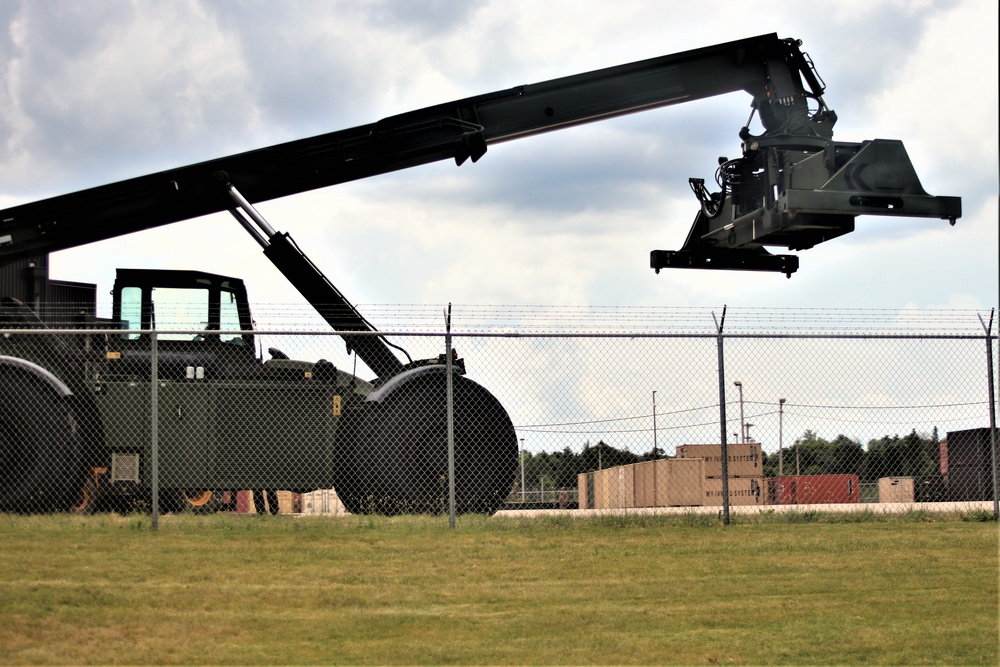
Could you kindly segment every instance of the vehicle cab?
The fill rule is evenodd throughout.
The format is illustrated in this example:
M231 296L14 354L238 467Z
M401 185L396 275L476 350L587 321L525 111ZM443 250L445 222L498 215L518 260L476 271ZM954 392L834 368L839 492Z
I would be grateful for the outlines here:
M113 319L122 331L119 335L109 337L107 358L110 363L105 369L113 373L116 366L122 373L149 376L146 369L151 359L149 330L156 330L159 373L166 378L176 375L190 379L230 374L237 367L255 364L253 327L246 289L241 279L198 271L176 270L128 269L119 268L113 290Z

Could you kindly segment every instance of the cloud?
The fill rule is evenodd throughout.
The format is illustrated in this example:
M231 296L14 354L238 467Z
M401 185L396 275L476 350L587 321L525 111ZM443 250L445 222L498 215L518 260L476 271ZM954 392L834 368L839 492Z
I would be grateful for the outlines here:
M192 1L164 4L100 3L92 7L78 3L25 3L8 27L11 38L4 87L11 103L1 120L8 137L0 154L6 188L31 194L45 191L57 183L61 189L75 189L177 165L177 146L188 145L188 158L203 159L214 155L200 151L197 144L209 134L216 149L226 149L236 143L232 126L219 121L239 107L240 92L248 74L233 53L234 45ZM254 111L252 106L241 116L241 128L254 126Z
M0 12L0 201L8 205L359 124L427 105L763 33L802 38L828 85L827 100L838 112L837 139L853 141L878 137L903 139L928 192L963 196L966 214L954 229L938 221L862 218L855 233L802 253L800 271L790 281L777 274L665 271L657 276L647 267L650 249L676 249L683 241L697 206L686 185L690 176L712 179L717 157L739 154L737 131L748 115L749 98L739 93L494 146L477 165L436 164L268 203L260 207L278 229L289 231L348 296L359 302L675 305L816 305L997 304L997 7L972 1L841 0L811 7L767 2L611 3L484 1L475 3L343 2L178 1L167 4L138 0L127 3L3 3ZM270 302L299 300L228 216L216 216L56 254L56 277L107 285L115 264L174 266L246 276L255 298Z

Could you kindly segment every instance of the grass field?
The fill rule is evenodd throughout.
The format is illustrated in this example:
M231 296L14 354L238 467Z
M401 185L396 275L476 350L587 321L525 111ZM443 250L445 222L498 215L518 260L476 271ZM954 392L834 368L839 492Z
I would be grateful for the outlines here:
M706 516L507 519L464 517L449 531L446 518L162 517L159 531L151 531L148 517L0 517L0 664L746 664L917 663L996 665L998 661L998 527L979 516L909 514L898 517L838 517L807 513L782 517L738 517L728 528Z

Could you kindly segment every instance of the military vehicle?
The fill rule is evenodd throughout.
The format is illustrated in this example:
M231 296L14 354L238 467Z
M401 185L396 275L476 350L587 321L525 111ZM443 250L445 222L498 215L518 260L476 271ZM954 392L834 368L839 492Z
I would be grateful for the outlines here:
M739 132L741 157L720 159L715 193L700 179L690 179L700 208L680 250L651 252L650 267L796 272L798 255L771 255L767 246L801 250L852 231L858 215L932 217L955 221L961 214L961 199L926 194L900 141L878 139L852 143L832 140L836 115L824 99L825 86L799 41L770 34L439 104L354 127L0 210L0 306L0 512L90 511L103 499L145 499L156 489L165 507L209 508L233 489L309 490L334 487L350 512L440 512L444 505L449 433L453 437L456 505L460 512L494 512L514 484L518 452L515 430L506 410L487 388L465 375L465 363L447 353L415 361L379 333L287 235L278 231L254 208L255 203L442 160L476 163L494 144L735 91L746 91L764 132L754 135L748 122ZM201 272L134 269L117 272L111 321L95 320L95 286L49 279L46 255L56 251L229 210L275 264L373 374L367 379L323 361L292 360L279 350L257 351L248 295L240 279ZM198 304L183 322L168 321L166 303ZM156 332L197 328L182 340ZM47 335L54 329L86 329L86 334Z

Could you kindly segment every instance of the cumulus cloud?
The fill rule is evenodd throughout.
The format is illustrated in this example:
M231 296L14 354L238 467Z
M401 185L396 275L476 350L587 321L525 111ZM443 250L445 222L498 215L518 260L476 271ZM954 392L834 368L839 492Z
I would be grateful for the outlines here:
M500 1L409 3L401 0L273 3L196 0L83 3L25 1L0 4L0 202L9 205L301 137L337 130L440 102L768 32L802 39L828 85L827 100L840 114L836 138L854 141L879 137L903 139L928 192L963 196L967 214L954 229L939 221L860 219L856 233L802 253L800 272L789 281L780 275L680 271L655 274L648 268L648 251L680 247L697 206L687 187L688 176L712 178L718 156L736 156L749 99L740 93L491 147L478 165L436 164L262 205L275 227L290 232L348 296L363 302L595 303L697 305L728 303L837 305L996 304L997 58L996 6L971 1L841 0L809 8L758 0L735 4L716 0L684 5L623 0L612 4ZM109 284L112 266L125 263L201 269L246 276L255 296L269 302L299 300L227 215L214 217L60 253L52 260L60 278Z

